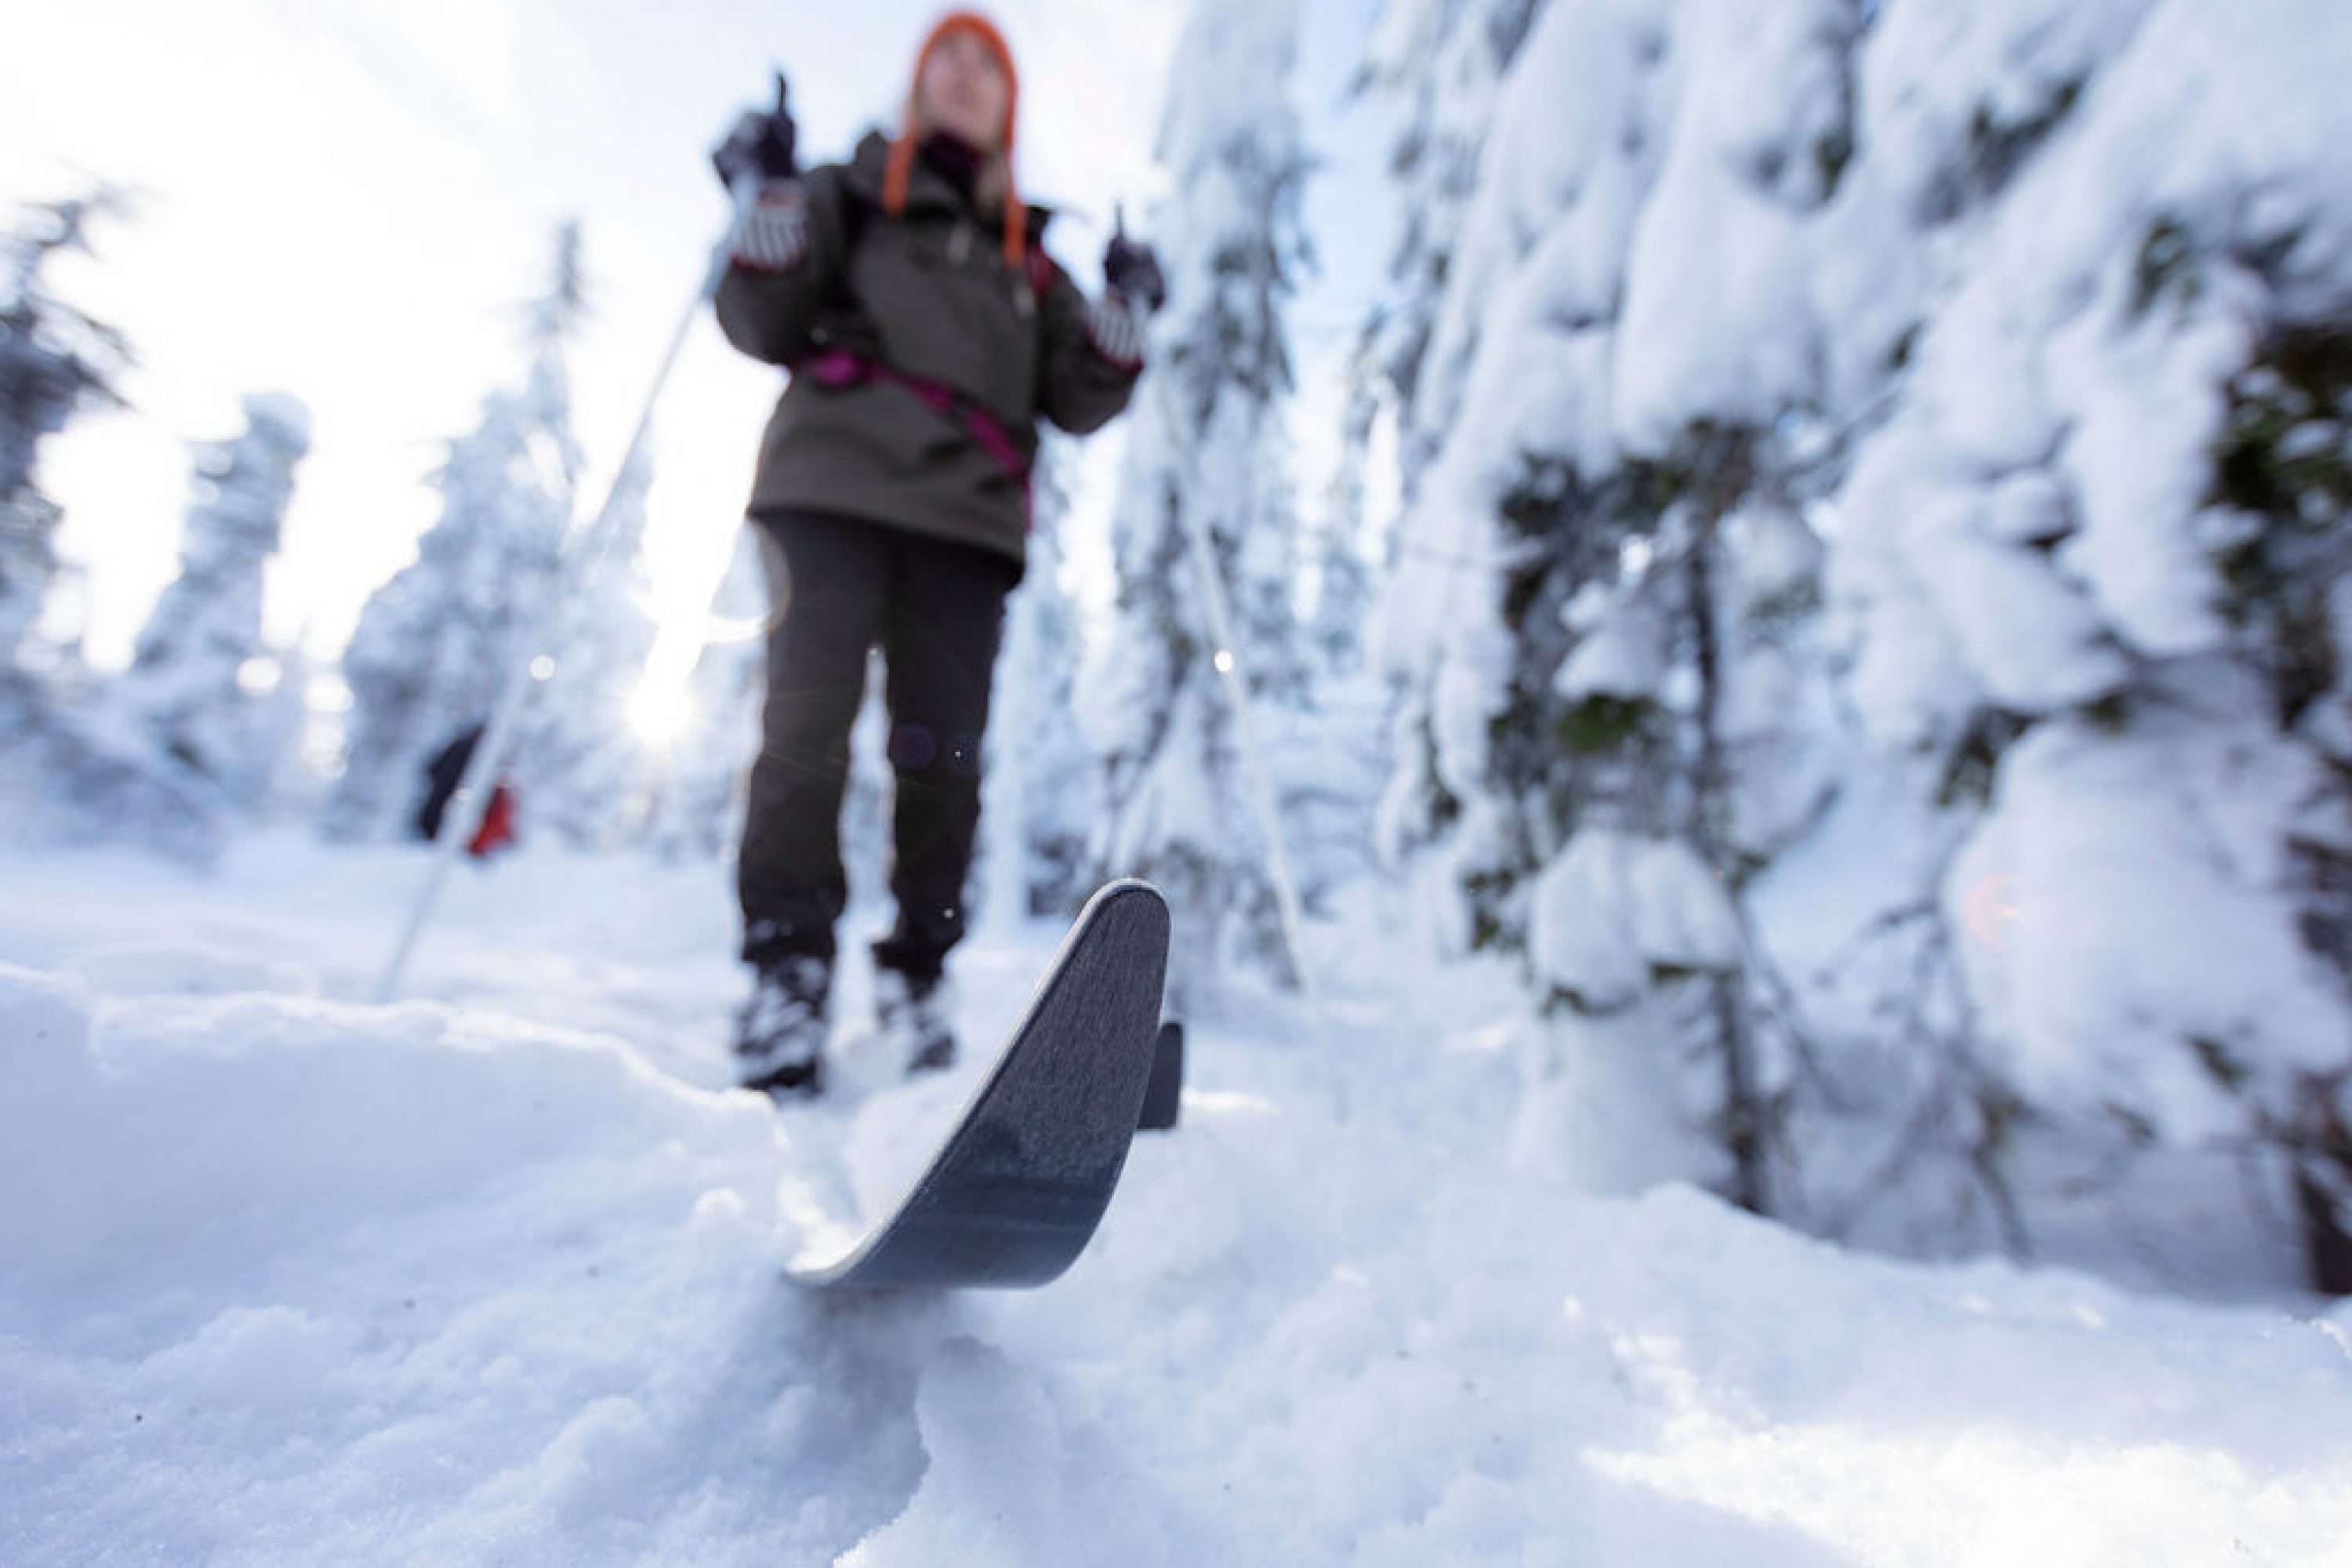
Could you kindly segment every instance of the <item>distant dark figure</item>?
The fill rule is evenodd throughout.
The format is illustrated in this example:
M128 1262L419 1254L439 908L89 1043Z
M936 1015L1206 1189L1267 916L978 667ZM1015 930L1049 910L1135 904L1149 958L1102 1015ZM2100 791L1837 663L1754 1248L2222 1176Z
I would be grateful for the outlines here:
M449 803L458 788L486 729L477 722L463 731L425 765L427 790L415 818L417 837L429 842L436 840ZM467 845L467 854L484 859L493 851L516 841L516 804L511 787L502 781L494 787L484 817Z

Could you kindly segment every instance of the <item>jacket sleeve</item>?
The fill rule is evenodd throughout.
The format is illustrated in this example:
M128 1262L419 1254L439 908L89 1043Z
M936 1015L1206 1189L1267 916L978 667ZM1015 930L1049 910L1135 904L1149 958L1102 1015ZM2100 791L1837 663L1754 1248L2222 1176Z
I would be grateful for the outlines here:
M1139 331L1124 319L1123 308L1108 301L1090 304L1072 279L1056 265L1050 268L1050 280L1038 307L1042 336L1039 412L1055 426L1077 436L1098 430L1126 408L1143 366Z
M715 298L717 317L727 340L740 352L769 363L786 365L804 356L812 349L812 332L821 312L836 296L846 245L840 170L834 165L813 169L802 181L808 235L807 252L789 272L762 271L730 263L721 279Z

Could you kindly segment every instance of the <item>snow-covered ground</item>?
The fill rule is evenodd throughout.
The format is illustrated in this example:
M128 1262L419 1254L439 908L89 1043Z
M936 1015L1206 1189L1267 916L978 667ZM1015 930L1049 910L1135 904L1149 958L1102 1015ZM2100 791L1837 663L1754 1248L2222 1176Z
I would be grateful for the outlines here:
M724 1087L731 914L724 869L527 854L457 878L400 1005L364 1005L422 859L276 837L245 841L205 879L131 855L12 853L0 875L0 1562L1263 1564L2213 1565L2352 1563L2352 1306L2185 1304L2071 1273L1895 1264L1807 1241L1683 1188L1598 1197L1513 1154L1512 989L1497 972L1431 969L1372 893L1316 933L1329 997L1319 1019L1279 999L1196 1019L1183 1127L1139 1142L1100 1237L1070 1275L1040 1293L843 1301L796 1294L779 1269L813 1230L875 1207L945 1122L982 1063L914 1089L853 1058L837 1101L782 1111ZM985 933L962 962L963 1018L976 1041L1009 1024L1059 932L1041 927Z

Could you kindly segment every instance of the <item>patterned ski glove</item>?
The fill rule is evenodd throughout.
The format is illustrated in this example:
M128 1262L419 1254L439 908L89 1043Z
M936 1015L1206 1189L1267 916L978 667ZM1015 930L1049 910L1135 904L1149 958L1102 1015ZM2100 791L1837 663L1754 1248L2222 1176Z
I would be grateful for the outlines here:
M1087 338L1097 353L1122 370L1138 370L1143 363L1143 342L1141 331L1125 298L1116 291L1089 305L1085 318Z
M775 180L762 184L756 200L745 207L739 220L731 244L730 259L739 267L758 272L784 273L797 268L808 249L807 218L803 192L798 180Z
M1107 292L1103 300L1089 307L1086 321L1089 339L1098 353L1122 369L1138 370L1143 363L1143 337L1137 312L1152 313L1163 307L1168 292L1159 259L1149 244L1130 240L1125 233L1123 206L1116 209L1114 232L1104 255L1103 268Z
M712 164L731 194L753 189L757 195L743 206L730 251L735 265L755 271L785 272L797 268L808 249L805 205L797 176L797 126L788 108L788 84L778 72L776 106L770 111L746 110L738 120L728 136L711 153Z

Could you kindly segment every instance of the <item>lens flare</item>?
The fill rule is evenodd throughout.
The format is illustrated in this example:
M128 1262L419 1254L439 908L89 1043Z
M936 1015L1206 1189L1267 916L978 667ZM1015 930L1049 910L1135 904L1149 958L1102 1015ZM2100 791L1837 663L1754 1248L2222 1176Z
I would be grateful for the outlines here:
M2011 931L2023 918L2016 898L2016 875L1999 872L1980 879L1968 893L1962 903L1962 922L1971 938L1992 952L2006 952Z
M239 690L249 696L265 696L274 693L283 681L284 668L277 659L265 657L256 657L246 659L239 667L236 679Z

